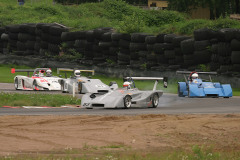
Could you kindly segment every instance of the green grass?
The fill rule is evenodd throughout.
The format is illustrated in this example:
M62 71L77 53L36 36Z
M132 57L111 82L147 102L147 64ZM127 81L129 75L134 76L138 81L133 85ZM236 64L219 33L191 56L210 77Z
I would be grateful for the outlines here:
M239 160L240 155L239 151L226 152L220 151L215 151L209 147L201 147L197 145L193 146L191 151L177 149L170 151L152 151L154 152L133 150L130 148L125 148L123 151L121 147L112 147L110 152L108 146L104 147L104 146L99 148L92 146L85 146L81 149L66 148L65 150L61 151L57 151L52 153L46 154L40 154L42 153L34 154L34 153L26 155L25 154L17 155L9 155L4 157L0 157L0 159L9 160L22 160L26 159L31 160L35 159L56 160L54 159L69 160L73 159L76 160L230 160L228 159L235 160Z
M0 93L0 107L5 106L44 106L59 107L62 105L67 105L65 104L74 105L80 105L81 103L82 102L78 99L71 96L65 95L46 94L27 94L9 93Z
M240 22L226 18L221 18L217 20L206 20L190 19L188 15L174 11L160 10L145 10L138 7L132 6L124 2L115 0L105 0L100 3L86 3L79 5L65 5L57 4L53 5L52 0L26 0L26 2L23 6L19 6L16 0L1 0L0 3L1 10L0 11L0 17L1 21L0 26L27 23L53 23L55 22L60 23L69 27L73 30L88 30L100 27L112 27L118 31L123 32L144 32L152 34L165 33L174 33L179 34L192 35L194 30L199 28L206 27L217 30L217 29L229 27L230 28L240 28Z

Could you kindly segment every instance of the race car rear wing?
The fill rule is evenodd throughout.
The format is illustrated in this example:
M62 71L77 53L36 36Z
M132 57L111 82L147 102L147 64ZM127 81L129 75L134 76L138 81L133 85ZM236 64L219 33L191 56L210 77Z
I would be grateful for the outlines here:
M29 69L19 69L11 68L11 73L20 72L27 72L29 78L29 72L33 72L33 74L37 73L39 71L43 71L44 72L49 69L51 68L43 68Z
M34 72L35 69L19 69L11 68L11 73L13 73L13 74L17 72L27 72L29 78L29 72Z
M206 74L213 75L217 75L217 72L196 72L199 74ZM176 71L176 74L188 74L192 73L192 71Z
M123 80L124 81L140 80L155 80L155 85L154 83L153 91L155 91L159 80L163 80L164 89L165 88L167 88L168 84L168 78L166 77L124 77Z
M59 74L61 70L62 71L69 72L67 71L72 72L74 72L76 70L80 70L80 72L91 72L93 76L95 73L95 71L93 70L83 70L77 69L63 68L57 68L57 74Z
M176 74L184 74L185 81L187 82L187 79L185 74L190 74L194 72L192 71L176 71ZM196 72L199 74L205 74L209 75L210 81L212 82L211 74L212 75L217 75L217 72Z

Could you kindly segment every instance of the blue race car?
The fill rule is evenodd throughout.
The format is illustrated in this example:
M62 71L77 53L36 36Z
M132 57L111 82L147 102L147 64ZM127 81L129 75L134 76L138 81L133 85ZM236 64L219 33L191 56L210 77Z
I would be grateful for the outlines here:
M184 77L186 82L178 82L178 96L181 97L186 97L184 96L193 97L222 97L227 98L232 97L232 89L230 84L221 84L218 82L212 82L211 76L209 75L215 75L218 73L214 72L198 72L182 71L178 71L175 73L180 74L184 74ZM210 79L210 81L208 82L203 82L203 79L198 78L198 74L208 74ZM185 74L190 74L188 78L187 79Z

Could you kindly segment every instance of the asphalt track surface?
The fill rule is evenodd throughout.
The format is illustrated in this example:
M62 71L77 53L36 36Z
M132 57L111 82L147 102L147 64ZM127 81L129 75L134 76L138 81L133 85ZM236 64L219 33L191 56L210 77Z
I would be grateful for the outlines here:
M79 107L73 108L0 108L0 115L60 115L127 115L150 114L225 114L229 114L240 113L240 97L224 98L195 98L179 97L175 94L164 93L164 94L160 99L159 104L157 108L141 108L119 109L112 109L96 108L92 109L78 108ZM17 91L13 88L13 84L7 83L0 83L0 92L22 93L28 94L37 93L56 94L63 94L59 91L53 91L55 92L47 91ZM82 95L77 95L80 97Z

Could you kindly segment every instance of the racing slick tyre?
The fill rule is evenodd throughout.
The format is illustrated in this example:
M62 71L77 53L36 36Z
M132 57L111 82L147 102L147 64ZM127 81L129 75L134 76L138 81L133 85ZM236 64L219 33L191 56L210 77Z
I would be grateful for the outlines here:
M185 97L183 94L183 92L180 92L180 85L178 83L178 97Z
M18 90L18 78L15 78L14 85L15 89Z
M125 110L126 109L130 108L132 103L131 100L132 99L130 95L126 95L123 99L124 105Z
M154 93L151 99L152 104L152 108L156 108L158 105L159 101L159 97L157 93Z
M34 79L32 87L34 91L38 90L36 81Z
M65 83L63 82L61 82L61 89L62 93L67 93L67 91L65 91Z
M82 92L82 82L79 82L78 85L78 93L81 94Z

